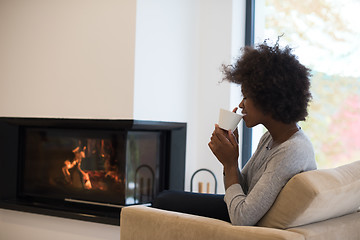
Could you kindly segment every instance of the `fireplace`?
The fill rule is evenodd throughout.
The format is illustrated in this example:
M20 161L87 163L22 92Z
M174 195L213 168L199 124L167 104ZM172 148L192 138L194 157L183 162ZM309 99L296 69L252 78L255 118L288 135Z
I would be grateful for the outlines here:
M0 147L2 154L0 161L2 173L0 177L2 188L0 195L0 207L9 209L110 224L119 225L121 207L136 204L150 204L155 196L164 189L184 190L186 123L128 120L61 119L41 118L0 118Z

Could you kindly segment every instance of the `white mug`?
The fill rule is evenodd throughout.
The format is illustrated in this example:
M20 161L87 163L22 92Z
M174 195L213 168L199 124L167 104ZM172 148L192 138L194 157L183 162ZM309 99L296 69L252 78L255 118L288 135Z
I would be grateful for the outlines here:
M245 115L235 113L231 111L227 110L221 108L219 114L219 121L218 123L219 127L225 130L229 130L234 131L237 127L240 121L243 117Z

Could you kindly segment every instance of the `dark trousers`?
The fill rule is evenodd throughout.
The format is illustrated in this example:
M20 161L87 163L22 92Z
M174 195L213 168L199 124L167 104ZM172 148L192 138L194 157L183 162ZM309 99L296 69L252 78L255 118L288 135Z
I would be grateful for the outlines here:
M162 192L157 196L153 202L152 207L165 210L173 211L207 217L213 218L230 222L230 221L226 204L223 199L225 195L215 194L207 194L195 193L180 191L167 190Z

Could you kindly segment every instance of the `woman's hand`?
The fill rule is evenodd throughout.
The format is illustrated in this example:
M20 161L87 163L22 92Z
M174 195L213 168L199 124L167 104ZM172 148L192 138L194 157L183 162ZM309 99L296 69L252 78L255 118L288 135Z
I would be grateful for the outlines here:
M212 134L211 139L208 145L214 154L224 167L226 169L238 168L239 147L238 144L237 136L229 130L229 131L222 130L216 123L214 132Z
M238 129L236 128L234 132L222 130L216 123L214 132L212 134L211 139L208 145L214 154L217 158L222 164L224 168L224 178L225 190L229 187L234 184L239 183L239 170L238 166L239 148L238 144L239 140ZM233 112L236 112L238 108L237 107L233 109Z

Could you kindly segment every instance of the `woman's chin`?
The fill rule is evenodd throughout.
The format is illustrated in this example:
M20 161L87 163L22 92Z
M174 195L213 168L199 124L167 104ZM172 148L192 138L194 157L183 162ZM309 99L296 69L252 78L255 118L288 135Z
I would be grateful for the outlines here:
M244 122L247 128L251 128L255 126L255 125L251 123L244 120Z

